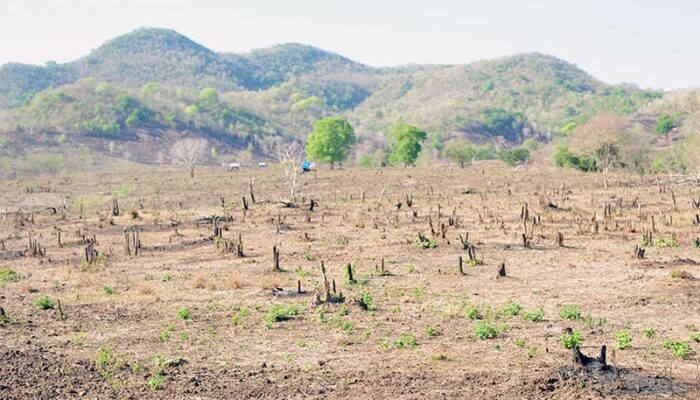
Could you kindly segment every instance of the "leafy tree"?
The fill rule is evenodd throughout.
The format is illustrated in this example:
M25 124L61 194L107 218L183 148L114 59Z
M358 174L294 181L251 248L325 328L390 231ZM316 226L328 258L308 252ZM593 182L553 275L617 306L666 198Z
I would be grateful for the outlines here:
M577 155L572 153L567 146L561 146L557 148L554 157L555 165L559 167L568 167L587 172L597 171L597 162L595 158L585 155Z
M476 150L473 146L464 141L459 141L455 142L451 142L445 146L445 155L450 158L454 162L459 164L461 168L468 164L473 160L476 155Z
M427 138L427 133L414 126L408 125L402 122L398 122L389 134L392 140L389 161L393 164L401 162L406 166L410 165L414 165L422 149L421 143Z
M664 135L667 142L669 142L669 134L675 126L675 122L671 116L666 113L657 119L656 128L656 133Z
M523 147L519 147L508 150L501 151L498 155L500 159L506 163L511 166L516 166L521 164L528 160L530 155L530 151Z
M201 90L199 94L200 105L201 104L203 108L208 109L213 109L218 106L219 102L218 94L216 90L210 87L208 87Z
M348 152L356 142L356 138L352 126L348 123L346 119L338 117L329 117L321 119L316 122L313 130L307 138L306 153L309 158L316 161L330 162L331 166L336 162L341 162L347 158Z

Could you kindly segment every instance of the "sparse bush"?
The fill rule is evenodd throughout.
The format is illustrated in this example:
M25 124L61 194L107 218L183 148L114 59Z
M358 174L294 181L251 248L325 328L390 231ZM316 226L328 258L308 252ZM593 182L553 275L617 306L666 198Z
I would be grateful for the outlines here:
M480 321L475 324L474 328L474 332L477 338L481 340L489 339L497 337L498 333L495 327L492 326L489 322L485 321Z
M42 295L34 300L33 305L34 305L40 309L43 310L53 309L55 306L55 302L46 295Z
M675 356L681 359L685 359L689 356L691 352L691 348L689 344L681 342L673 341L667 338L662 345L664 349L671 350Z
M483 316L481 312L478 308L474 307L469 307L464 311L464 315L470 319L473 320L479 320L483 319Z
M620 331L617 335L618 349L621 350L625 350L630 348L631 346L632 340L631 336L628 331L622 330L624 331Z
M543 320L545 313L543 309L539 308L534 310L528 311L523 313L523 318L526 320L534 322L539 322Z
M177 311L177 317L182 320L190 320L192 316L190 310L187 309L187 308L183 308Z
M522 309L521 305L511 300L503 306L500 311L501 315L512 316L516 316L520 313Z
M573 320L577 320L581 318L581 314L579 309L577 305L566 305L560 309L560 317L564 319Z
M560 343L564 348L569 349L576 348L580 348L582 341L582 337L579 332L574 330L569 333L564 333L560 338Z
M405 334L400 335L400 337L396 339L392 342L392 347L398 349L406 347L414 347L418 344L416 339L412 334L408 333L403 333Z
M434 239L425 236L420 232L418 232L417 236L414 240L414 245L419 248L426 249L431 249L436 247L437 245Z
M431 337L438 336L440 335L440 332L433 326L427 326L426 329L426 334Z
M8 267L5 267L0 269L0 283L13 282L18 282L21 278L21 276L15 271Z
M271 329L275 323L291 319L294 316L298 316L300 313L299 307L296 305L291 305L286 307L281 305L273 305L268 311L266 318L266 328Z
M643 331L644 336L647 338L653 338L656 334L655 330L652 328L645 328Z

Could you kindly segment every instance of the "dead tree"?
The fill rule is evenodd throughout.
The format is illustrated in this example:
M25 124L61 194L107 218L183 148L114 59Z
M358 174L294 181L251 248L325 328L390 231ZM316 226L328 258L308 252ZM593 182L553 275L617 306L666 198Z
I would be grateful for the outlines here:
M133 228L124 228L124 247L126 255L130 256L132 255L136 256L141 254L141 244L139 236L139 232L136 228L132 227Z
M170 154L173 164L181 166L189 172L191 178L194 178L194 167L205 154L208 143L205 139L187 138L174 143L170 150Z
M497 278L506 277L506 269L505 262L501 262L497 270Z
M278 272L282 271L281 270L280 266L279 253L277 246L273 246L273 271Z
M112 205L111 212L112 216L119 216L120 214L119 206L118 203L118 199L115 197L113 197L112 200Z
M297 180L305 154L303 146L297 142L291 142L278 145L277 148L277 157L279 162L283 168L284 178L289 189L290 202L294 202L296 193Z

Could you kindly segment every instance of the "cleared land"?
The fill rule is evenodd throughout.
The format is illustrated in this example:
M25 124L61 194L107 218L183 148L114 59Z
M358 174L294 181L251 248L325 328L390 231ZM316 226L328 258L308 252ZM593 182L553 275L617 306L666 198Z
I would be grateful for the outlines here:
M700 394L700 297L700 243L700 186L693 182L666 182L626 175L613 176L610 188L602 188L600 175L566 172L514 171L486 162L462 169L323 170L301 177L299 207L291 209L278 201L287 192L279 170L228 172L203 168L192 181L182 172L151 169L2 181L0 200L0 304L5 313L0 326L0 397L5 398L618 398L698 398ZM585 367L573 364L572 350L564 348L562 340L593 357L607 344L607 368L594 361ZM128 255L124 244L136 226L142 254ZM332 303L327 300L320 264L325 264ZM273 271L273 245L278 248L281 271ZM496 277L499 264L505 263L506 277ZM113 198L117 199L120 215L112 216ZM635 256L635 245L645 249L643 257ZM352 264L352 282L345 265ZM477 260L469 262L469 247Z

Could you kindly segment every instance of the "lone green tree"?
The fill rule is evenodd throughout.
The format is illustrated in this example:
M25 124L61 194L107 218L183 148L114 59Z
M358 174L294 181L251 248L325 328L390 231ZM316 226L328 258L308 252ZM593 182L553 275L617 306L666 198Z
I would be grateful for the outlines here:
M405 167L409 165L413 166L422 149L421 143L427 138L427 133L414 126L409 125L399 121L392 129L389 135L392 141L390 145L391 150L389 158L390 163L394 164L399 163L403 163Z
M309 158L315 161L329 162L333 166L335 162L341 162L347 158L349 150L356 144L356 138L353 127L344 118L336 117L329 117L321 119L316 122L313 130L307 138L306 153Z
M667 115L663 115L657 119L656 128L656 132L659 134L663 134L667 143L669 142L669 135L672 130L675 126L674 120L671 116L666 114Z
M451 142L445 146L445 155L449 158L454 162L459 164L462 169L466 165L470 164L476 155L476 151L474 147L465 141L457 141Z

